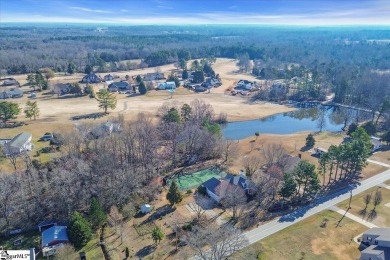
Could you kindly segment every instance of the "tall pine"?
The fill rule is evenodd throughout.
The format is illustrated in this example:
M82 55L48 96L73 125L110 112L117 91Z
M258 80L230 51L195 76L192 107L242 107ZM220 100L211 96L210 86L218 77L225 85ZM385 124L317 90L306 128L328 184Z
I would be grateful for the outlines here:
M182 201L182 194L181 194L175 181L173 181L170 186L169 190L166 196L167 200L169 201L171 206L178 203Z
M92 236L92 230L88 222L82 217L80 213L76 212L74 212L74 213L71 217L70 222L68 226L68 232L70 240L70 241L78 251L80 249L83 247L91 240Z
M96 198L92 198L88 216L89 222L90 222L93 229L96 230L101 226L107 221L107 216L99 202Z

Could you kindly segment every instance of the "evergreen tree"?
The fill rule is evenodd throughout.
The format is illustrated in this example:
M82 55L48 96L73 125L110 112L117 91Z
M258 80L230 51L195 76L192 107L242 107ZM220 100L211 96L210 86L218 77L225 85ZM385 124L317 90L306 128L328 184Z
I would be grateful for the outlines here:
M75 73L77 69L76 65L72 62L68 64L67 73L72 74L74 74Z
M84 69L85 74L89 74L93 72L93 67L90 65L86 65L85 70Z
M137 83L141 83L143 80L141 76L139 75L137 75L136 80Z
M163 121L169 123L180 123L180 116L176 108L171 108L163 117Z
M185 68L182 73L182 78L183 80L188 79L189 75L188 76L188 72Z
M101 90L96 94L97 96L96 100L97 99L99 103L99 107L100 109L104 109L104 112L107 113L108 108L113 109L115 109L116 108L117 100L115 95L107 90Z
M181 194L175 181L173 181L170 186L169 190L166 196L167 200L169 201L171 206L182 201L182 194Z
M30 86L30 88L33 88L35 92L36 83L35 74L32 73L27 76L27 81Z
M157 244L158 243L164 238L164 234L162 230L160 229L162 228L156 227L152 230L152 237L153 241Z
M203 71L195 71L193 74L193 83L201 83L205 81L203 80L205 80Z
M309 134L306 139L306 147L314 147L315 143L315 140L312 134Z
M167 82L170 81L176 82L175 83L176 87L179 87L180 86L180 82L179 78L173 75L170 75L169 77L168 75Z
M293 176L298 186L297 192L301 192L300 191L302 187L302 197L314 195L320 188L320 186L318 176L315 170L315 165L312 164L302 159L294 169L292 173Z
M353 124L350 124L348 128L347 135L351 136L353 132L357 129L358 125L355 123L351 123Z
M88 217L90 223L93 229L96 230L101 226L107 221L107 216L99 202L96 198L92 198L89 210Z
M390 130L387 130L382 136L382 140L388 144L390 143Z
M147 89L143 81L142 80L139 84L139 92L141 95L145 95L147 93Z
M191 106L190 106L187 104L183 104L183 106L181 108L181 120L183 121L187 121L191 118L192 110Z
M287 173L285 173L283 177L284 182L279 192L279 195L286 199L288 199L292 197L295 194L296 190L296 186L297 186L295 181L291 174Z
M367 134L372 136L376 134L377 130L376 127L372 121L368 121L370 122L367 122L361 126L367 133Z
M78 251L80 249L84 246L91 240L92 236L92 232L91 228L88 223L78 212L74 212L74 213L71 217L70 221L68 225L68 232L70 241Z
M40 111L38 106L37 101L29 101L31 100L27 101L26 106L24 110L25 116L30 119L33 118L35 121L38 116L39 118L39 115Z

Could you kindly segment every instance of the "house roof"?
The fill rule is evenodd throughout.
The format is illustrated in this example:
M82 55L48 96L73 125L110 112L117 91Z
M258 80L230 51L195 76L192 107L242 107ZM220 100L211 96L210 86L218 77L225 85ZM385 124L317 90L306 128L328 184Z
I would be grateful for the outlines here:
M362 254L379 255L383 254L384 252L381 247L374 245L372 245L368 247L362 251Z
M22 132L13 138L8 144L9 146L19 148L23 146L31 137L32 139L32 135L28 133L24 132Z
M246 190L248 187L248 183L246 178L242 176L238 175L234 175L236 176L231 177L229 181L230 184L233 184L239 187L244 190Z
M204 186L204 187L213 193L216 194L216 189L220 184L222 182L214 177L201 184Z
M376 146L380 146L381 144L381 140L380 142L381 139L377 137L371 137L371 143Z
M301 160L302 159L297 156L291 156L289 154L286 160L286 165L284 167L284 172L292 172L294 170L295 166L299 165L298 164Z
M69 240L67 232L67 226L54 226L42 232L42 246L46 246L50 243L57 240L62 241L67 241Z
M127 82L125 81L121 81L119 82L115 82L109 85L108 87L111 88L129 88L130 86L131 85Z
M390 228L372 228L367 231L363 233L363 235L368 236L380 236L386 238L390 241Z

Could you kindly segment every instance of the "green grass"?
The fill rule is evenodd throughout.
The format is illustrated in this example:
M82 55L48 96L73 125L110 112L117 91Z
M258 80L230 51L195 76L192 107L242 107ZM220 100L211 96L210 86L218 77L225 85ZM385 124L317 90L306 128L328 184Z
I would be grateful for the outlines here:
M221 177L220 175L208 169L186 175L174 178L180 190L183 191L197 187L204 182L214 177L218 179L222 178Z
M355 215L381 227L387 226L386 227L390 226L390 207L385 206L385 204L390 202L390 190L385 188L378 187L374 187L370 189L353 197L351 203L351 208L348 212ZM369 215L374 207L373 200L374 202L375 193L377 190L381 191L382 197L382 202L377 206L375 211L377 215ZM371 201L368 205L364 215L362 211L365 207L364 197L368 194L371 194ZM349 199L337 204L342 209L346 209L349 203Z
M364 226L346 218L341 222L341 226L336 228L336 225L342 216L337 213L330 211L324 211L295 224L254 244L242 250L237 256L241 259L276 259L280 260L285 259L313 259L317 260L340 259L355 259L360 256L357 243L350 240L368 229ZM325 218L328 220L326 227L320 227Z
M99 241L99 238L96 236L95 238L88 242L88 244L80 250L77 252L85 252L86 254L87 259L92 260L97 260L104 259L104 256L100 246L98 245Z

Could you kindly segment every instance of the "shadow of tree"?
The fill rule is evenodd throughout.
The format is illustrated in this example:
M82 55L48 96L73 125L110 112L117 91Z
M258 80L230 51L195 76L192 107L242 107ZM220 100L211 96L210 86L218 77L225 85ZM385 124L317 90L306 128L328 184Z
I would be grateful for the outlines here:
M171 212L175 211L175 208L170 206L171 205L165 205L161 207L157 209L155 209L157 210L144 221L141 223L144 224L150 222L159 218L163 217L168 214L173 213Z
M366 216L367 212L367 208L363 208L365 209L361 209L359 212L359 214L362 218L363 220Z
M146 246L141 249L138 252L137 251L135 255L140 258L141 258L141 259L155 251L155 249L156 249L154 245L149 245L147 246Z

